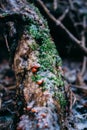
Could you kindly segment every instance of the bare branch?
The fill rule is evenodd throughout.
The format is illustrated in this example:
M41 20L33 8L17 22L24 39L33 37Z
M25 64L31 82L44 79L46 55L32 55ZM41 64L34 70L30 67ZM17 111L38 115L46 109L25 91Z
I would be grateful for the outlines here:
M80 72L82 76L83 76L86 70L87 57L85 56L84 55L83 62L81 72Z
M9 53L10 51L10 49L8 44L7 37L8 36L4 35L6 46L8 50Z
M70 5L70 8L73 9L74 9L73 3L72 0L68 0Z
M85 47L86 45L86 39L85 34L86 22L86 17L84 17L83 20L83 26L82 39L82 46ZM84 55L83 62L82 69L80 73L81 75L82 76L83 76L86 70L87 57L85 56Z
M80 26L81 25L82 27L82 23L80 22L76 23L74 23L74 26Z
M78 44L82 43L75 37L74 36L64 25L51 14L50 13L50 12L41 0L37 0L37 1L43 8L46 13L52 21L56 23L56 25L61 27L68 35L72 40Z
M78 47L83 51L84 55L87 55L87 48L81 45L81 41L76 38L65 26L60 22L62 21L57 20L50 12L41 0L36 0L40 6L44 9L45 12L48 16L56 25L62 27L60 28L66 32L67 35L68 33L69 38L74 42L75 42Z
M58 0L53 0L53 7L55 11L58 7Z
M61 21L65 18L69 11L68 7L63 14L57 19L60 21Z

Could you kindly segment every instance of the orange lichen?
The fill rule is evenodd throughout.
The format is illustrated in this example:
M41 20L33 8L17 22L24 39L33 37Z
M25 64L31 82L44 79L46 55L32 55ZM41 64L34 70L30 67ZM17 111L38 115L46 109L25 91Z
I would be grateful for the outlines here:
M37 83L38 85L42 85L44 81L45 80L38 80Z
M34 109L31 109L32 114L33 113L37 113L37 110L33 108Z
M32 70L32 73L36 73L37 71L37 69L33 67L31 70Z

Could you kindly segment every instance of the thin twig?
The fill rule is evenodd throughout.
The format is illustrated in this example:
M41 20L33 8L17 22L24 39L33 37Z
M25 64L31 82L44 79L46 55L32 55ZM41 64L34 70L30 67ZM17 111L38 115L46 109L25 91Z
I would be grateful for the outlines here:
M82 90L86 93L87 93L87 86L86 85L82 85L78 86L80 85L75 85L75 87Z
M87 57L85 56L84 55L83 62L81 72L80 72L82 76L83 76L86 70Z
M65 85L65 90L67 94L68 97L67 97L69 100L69 109L71 113L71 111L73 106L76 102L77 99L75 95L71 89L70 87L73 85L69 84L66 86Z
M0 96L0 110L2 106L2 100Z
M82 26L82 22L76 22L78 23L74 23L74 26Z
M12 90L16 89L16 85L8 87L7 86L7 90Z
M60 21L61 21L65 18L69 11L68 7L64 12L58 19Z
M70 8L73 9L74 9L73 3L72 0L68 0L70 5Z
M70 98L69 96L70 102L70 113L72 109L72 108L76 101L77 100L75 95L72 91L71 89L69 93L70 94Z
M8 36L4 35L6 46L9 52L10 52L10 49L8 44L7 37Z
M86 17L84 17L83 20L83 26L82 39L82 46L85 47L86 45L86 39L85 34L86 22ZM84 56L83 59L82 69L80 73L81 75L82 76L83 76L86 70L86 66L87 60L86 56Z
M80 44L82 42L80 41L67 29L61 22L62 21L57 20L50 12L41 0L37 0L37 1L41 6L44 10L51 20L55 22L57 26L60 26L68 35L72 40L78 44Z
M58 0L53 0L53 7L55 11L58 7Z
M72 107L76 102L77 99L74 93L73 92L72 90L73 101L72 103Z
M48 16L56 25L61 27L61 29L65 31L68 35L71 40L75 42L78 47L83 51L86 56L87 54L87 48L81 45L81 41L76 38L65 26L60 22L62 21L57 20L50 12L45 5L41 0L36 0L38 3L43 9Z

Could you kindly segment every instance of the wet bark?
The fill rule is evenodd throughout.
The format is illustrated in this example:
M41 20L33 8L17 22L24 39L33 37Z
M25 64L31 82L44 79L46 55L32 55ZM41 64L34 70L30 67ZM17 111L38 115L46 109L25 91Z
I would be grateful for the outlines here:
M0 33L1 37L3 35L7 37L8 45L10 52L11 59L13 65L12 66L15 72L17 89L17 100L18 98L22 101L23 105L23 109L22 107L23 114L20 118L20 120L17 126L17 130L26 130L47 129L52 130L65 129L63 128L64 120L64 109L66 106L66 102L65 95L64 86L62 78L61 61L60 57L59 57L55 46L49 33L49 29L47 25L47 23L41 15L36 7L28 2L24 0L1 0L0 3L0 27L2 24L3 30L3 32L1 29ZM2 40L3 42L3 37Z

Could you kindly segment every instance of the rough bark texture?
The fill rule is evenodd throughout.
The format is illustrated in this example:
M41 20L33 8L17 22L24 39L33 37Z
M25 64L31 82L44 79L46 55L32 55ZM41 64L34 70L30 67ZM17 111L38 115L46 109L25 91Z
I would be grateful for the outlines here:
M60 65L61 65L61 61L60 57L59 57L55 46L54 43L51 38L47 24L46 20L42 17L37 8L33 7L35 6L23 0L19 1L20 0L4 0L6 1L1 0L0 3L1 10L0 11L0 24L6 24L7 28L4 32L8 39L11 53L11 58L15 57L14 58L13 63L13 68L15 72L16 79L17 85L17 97L20 97L24 105L23 112L24 110L24 114L21 116L20 121L17 127L17 130L34 130L38 129L39 130L47 129L52 130L65 129L61 127L59 127L59 123L63 123L64 116L63 116L66 103L65 96L64 85L61 77L62 73Z

